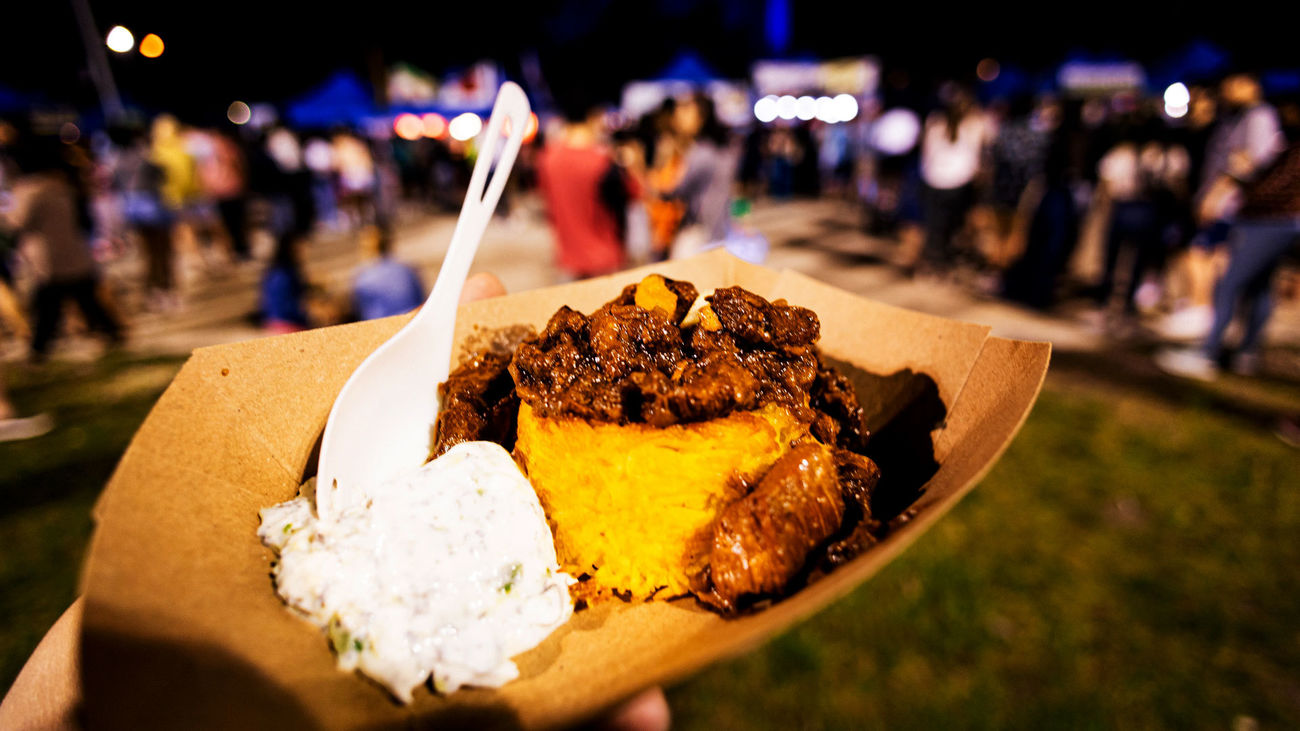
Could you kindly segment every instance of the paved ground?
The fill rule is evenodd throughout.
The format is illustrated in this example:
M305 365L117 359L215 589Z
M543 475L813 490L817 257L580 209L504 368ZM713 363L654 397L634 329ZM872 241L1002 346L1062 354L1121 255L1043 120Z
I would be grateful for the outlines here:
M1103 335L1084 309L1068 307L1049 316L999 301L952 283L929 279L907 279L886 262L893 257L895 243L860 233L852 210L831 200L759 203L749 221L773 243L768 265L791 268L851 291L899 306L993 326L995 334L1016 338L1053 341L1059 351L1146 353L1152 344L1139 338L1119 345ZM197 347L261 336L253 318L257 309L257 281L262 267L254 264L217 273L201 271L196 257L182 258L182 307L166 314L142 311L137 283L142 277L142 262L130 254L108 265L108 276L128 311L132 327L131 348L142 352L185 353ZM473 268L496 273L513 292L556 283L560 277L551 263L552 237L535 200L522 203L509 218L499 218L489 227ZM431 286L455 223L454 216L407 213L397 228L395 255L417 266ZM333 292L345 293L358 258L355 234L322 233L311 243L306 267L309 278ZM1268 336L1274 346L1264 360L1266 370L1276 375L1300 378L1300 305L1285 302L1278 310ZM22 354L11 342L0 354L12 360ZM62 352L75 359L85 351L72 342Z

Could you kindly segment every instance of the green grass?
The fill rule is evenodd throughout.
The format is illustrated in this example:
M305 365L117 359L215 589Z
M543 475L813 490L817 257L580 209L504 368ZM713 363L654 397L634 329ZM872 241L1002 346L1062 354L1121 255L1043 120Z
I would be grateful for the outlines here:
M1253 717L1265 728L1300 727L1300 459L1267 431L1205 410L1194 393L1183 403L1168 404L1130 393L1081 389L1052 381L1017 440L981 486L905 555L844 600L752 655L710 669L669 692L679 728L756 728L1231 728L1238 717Z
M1226 408L1246 382L1232 381L1217 391L1188 387L1153 389L1102 381L1094 369L1057 369L1019 438L980 487L900 559L845 599L751 655L713 667L669 690L678 729L813 728L1231 728L1240 717L1254 718L1262 728L1300 728L1300 456L1263 429L1259 398L1291 409L1298 397L1294 384L1270 384L1279 394L1250 390L1254 407ZM92 366L62 366L35 374L9 373L15 398L24 410L51 410L61 427L39 441L0 445L0 685L6 688L37 641L75 594L80 559L91 529L88 511L123 447L181 361L118 358Z

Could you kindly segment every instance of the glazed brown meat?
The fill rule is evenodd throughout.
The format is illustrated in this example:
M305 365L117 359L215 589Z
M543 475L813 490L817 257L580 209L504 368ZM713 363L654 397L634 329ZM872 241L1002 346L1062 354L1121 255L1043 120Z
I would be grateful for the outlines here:
M780 301L771 302L740 287L720 288L710 295L697 323L681 324L699 294L691 283L658 277L657 294L649 308L638 305L639 285L629 285L614 299L590 315L562 306L540 333L521 342L507 365L498 356L485 354L464 365L442 387L443 403L452 407L439 416L435 457L457 442L475 439L513 440L513 428L504 428L521 398L543 417L569 416L597 422L650 424L660 426L709 420L775 402L811 426L812 433L823 443L861 453L868 438L864 417L851 383L833 368L822 362L815 346L821 327L815 312ZM503 393L513 386L513 397ZM509 380L502 374L508 364Z
M829 448L814 442L807 442L793 449L774 464L750 494L724 509L716 526L709 561L712 598L721 610L735 610L744 597L777 594L801 571L810 552L841 527L845 504L840 488L834 456Z
M820 559L818 569L824 573L853 559L863 551L876 543L884 526L871 515L870 504L871 495L880 479L880 469L873 461L866 457L844 449L836 449L834 452L838 482L845 501L844 528L827 545Z
M860 453L865 450L869 434L866 424L866 417L851 382L834 368L819 362L817 374L811 389L811 405L820 416L814 423L813 434L824 443L834 445L846 450Z
M441 405L435 426L435 444L429 459L435 458L461 442L483 440L497 442L509 450L513 447L519 402L508 368L511 356L507 354L483 353L460 365L438 389Z
M816 315L810 310L768 300L738 287L720 289L708 298L711 328L703 322L683 327L682 322L698 294L691 284L664 278L661 293L673 301L671 309L639 307L635 284L588 317L566 307L557 312L540 335L521 344L510 367L521 399L544 417L569 416L612 423L647 423L658 426L706 420L772 403L782 404L809 423L818 416L808 403L820 366L814 344L820 331Z
M784 593L810 562L822 573L850 560L875 542L880 525L870 517L870 494L879 480L880 470L869 458L844 450L830 448L815 442L804 442L775 463L749 495L725 508L715 527L707 575L702 578L699 597L725 612L735 612L748 600Z

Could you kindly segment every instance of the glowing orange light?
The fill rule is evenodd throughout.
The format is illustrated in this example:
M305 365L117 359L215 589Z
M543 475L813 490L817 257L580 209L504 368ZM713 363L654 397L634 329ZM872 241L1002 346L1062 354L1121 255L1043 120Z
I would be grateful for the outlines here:
M418 139L422 136L424 127L420 117L410 113L405 113L396 117L393 125L395 133L404 140L414 140Z
M435 139L440 139L446 135L448 130L448 124L446 118L439 114L435 113L426 113L421 118L423 136Z
M164 44L161 38L157 34L149 33L140 41L139 48L139 52L144 56L148 58L156 58L162 55L164 50Z
M1000 73L1000 64L995 60L991 58L985 58L978 63L976 71L978 78L985 82L990 82L996 79Z
M526 126L522 142L525 143L531 142L536 136L539 128L539 122L536 114L530 112L529 120ZM502 136L508 136L511 131L511 123L507 117L502 126Z

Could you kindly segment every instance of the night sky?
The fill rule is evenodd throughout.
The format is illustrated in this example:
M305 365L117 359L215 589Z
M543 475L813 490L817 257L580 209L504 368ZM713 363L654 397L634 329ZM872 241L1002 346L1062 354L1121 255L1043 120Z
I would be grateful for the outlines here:
M494 1L397 3L380 0L349 4L352 14L325 9L334 3L279 3L268 0L229 0L208 4L153 0L96 0L91 3L100 38L114 24L126 25L140 38L152 31L163 37L167 51L159 59L109 53L111 67L127 104L173 110L195 121L219 120L231 99L280 101L305 91L339 68L350 68L367 78L401 60L435 73L482 58L495 58L515 77L523 54L536 54L551 85L579 84L599 96L613 100L622 81L654 75L681 49L692 49L723 74L744 78L754 59L773 57L824 57L875 54L890 68L904 68L918 78L971 75L978 59L988 56L1027 67L1051 68L1072 51L1156 61L1197 37L1221 45L1239 62L1263 66L1300 67L1300 46L1287 22L1262 22L1245 11L1209 19L1190 17L1187 7L1130 17L1094 4L1042 3L1032 12L991 5L949 11L932 3L788 2L788 44L783 52L775 48L764 2L736 0L660 0L656 2L566 1L515 5ZM0 47L0 84L41 95L49 102L95 107L97 100L85 68L85 54L69 0L11 0L6 4L5 41Z

